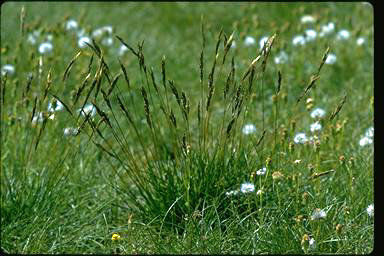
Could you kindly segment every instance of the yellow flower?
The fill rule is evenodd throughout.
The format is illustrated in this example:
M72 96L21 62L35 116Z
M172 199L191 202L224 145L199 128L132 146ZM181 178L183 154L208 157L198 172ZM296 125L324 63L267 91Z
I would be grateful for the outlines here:
M113 240L111 241L116 241L120 239L120 235L116 233L113 234L111 239Z

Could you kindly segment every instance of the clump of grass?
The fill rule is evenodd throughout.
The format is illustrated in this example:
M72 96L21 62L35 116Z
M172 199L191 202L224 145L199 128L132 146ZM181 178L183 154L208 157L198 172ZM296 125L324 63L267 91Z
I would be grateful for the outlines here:
M244 170L248 169L248 160L239 161L250 144L235 142L244 136L238 133L239 126L244 123L241 113L246 106L255 80L257 61L262 58L261 68L263 73L276 34L268 41L262 55L253 60L238 82L235 78L234 55L230 64L225 62L233 36L226 36L221 29L215 44L213 63L206 82L203 75L205 64L205 43L204 29L202 26L203 45L200 57L200 71L201 97L197 103L192 102L184 91L178 89L176 83L168 78L169 74L164 57L161 62L161 75L162 87L158 86L153 68L149 69L146 65L143 50L144 41L138 44L137 50L128 45L121 37L116 36L119 41L127 47L137 59L141 84L132 89L124 63L119 60L122 73L128 89L129 97L122 96L117 74L112 81L109 67L104 60L103 52L95 41L89 47L99 59L99 65L90 89L82 95L89 72L77 90L76 96L68 110L71 114L82 97L81 110L89 100L91 94L94 90L94 98L92 102L97 111L97 117L87 117L79 125L94 143L98 147L108 156L112 169L120 178L120 183L115 185L121 196L126 197L127 207L134 209L138 215L148 220L160 222L162 227L174 227L183 229L184 217L198 211L202 211L204 205L211 205L214 200L220 199L215 211L224 211L227 207L224 193L229 189L244 182ZM211 119L213 104L224 109L224 116L215 116ZM66 78L74 60L81 54L77 54L67 67L63 77ZM141 111L131 108L138 104L142 105ZM108 79L105 86L102 78ZM221 63L216 62L223 55ZM215 73L217 64L220 71ZM143 127L142 118L147 125ZM97 95L100 90L102 99ZM140 148L132 147L135 143ZM262 136L256 146L260 144ZM80 122L79 115L76 120ZM224 75L225 70L230 70Z

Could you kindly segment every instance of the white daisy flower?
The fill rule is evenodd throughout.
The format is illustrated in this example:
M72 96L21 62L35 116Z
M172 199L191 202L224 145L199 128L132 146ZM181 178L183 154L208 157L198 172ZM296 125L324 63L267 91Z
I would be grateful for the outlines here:
M356 42L358 46L359 44L359 46L365 43L365 38L361 37L359 37Z
M310 116L315 119L317 118L321 118L324 117L325 113L325 111L324 110L320 108L318 108L314 109L311 113Z
M311 251L312 251L316 250L316 246L317 247L315 239L311 238L309 241L309 246L308 250Z
M252 124L247 124L243 127L242 132L246 135L256 132L254 131L256 131L256 127Z
M335 54L331 53L330 54L329 53L325 62L325 64L332 64L336 63L337 58Z
M32 119L32 124L36 124L37 122L41 122L45 119L44 118L43 112L37 112L39 113L35 113Z
M295 36L292 40L292 44L295 45L304 45L306 42L305 38L303 37L305 36L299 35Z
M371 138L367 137L364 137L360 139L359 144L360 146L364 146L372 144L373 140Z
M367 129L365 134L365 138L366 137L370 138L374 136L374 127L371 127Z
M78 128L74 128L68 127L69 128L65 128L63 132L64 134L64 136L75 136L79 133L79 129Z
M244 45L247 46L253 45L255 44L255 40L254 38L250 36L246 36L245 40L244 41Z
M298 133L294 138L294 143L299 144L303 144L308 141L308 139L305 133Z
M4 75L6 74L9 75L13 75L15 72L15 67L13 65L9 64L5 64L2 68L1 71L1 75L5 76Z
M350 32L347 30L345 29L343 29L339 31L336 37L337 40L345 40L349 38L350 36Z
M111 46L113 43L113 39L110 37L106 37L108 38L103 38L101 42L101 44L105 45L106 46Z
M255 188L254 184L250 183L244 183L243 185L242 183L240 190L243 193L247 193L252 192L256 189Z
M90 43L89 44L91 43L91 39L88 37L85 36L81 37L78 41L78 46L81 48L83 48L87 46L86 43Z
M231 48L236 48L236 42L233 40L231 44Z
M260 175L265 175L267 170L266 171L266 167L264 167L260 169L256 172L256 175L262 176Z
M327 25L323 25L321 30L319 34L320 37L324 37L322 36L329 34L333 31L335 27L333 22L329 22Z
M86 104L83 109L79 109L78 112L82 112L80 113L84 116L91 115L89 116L94 116L96 114L96 110L95 106L94 106L91 104Z
M51 100L48 104L48 111L51 112L59 111L63 109L64 108L63 104L59 101L56 100L56 102L54 105Z
M39 46L38 50L40 54L45 54L50 53L53 49L53 45L49 42L44 42Z
M322 126L319 122L319 121L316 122L310 125L310 129L312 133L313 132L320 131L322 128Z
M316 31L312 29L309 29L305 31L306 39L307 42L312 41L316 39L317 33Z
M265 192L263 190L259 189L256 193L256 195L261 195Z
M239 191L237 190L233 190L225 193L227 197L228 196L235 196L239 194Z
M325 211L318 208L316 208L313 212L311 216L311 220L316 220L325 218L327 214L326 213Z
M275 63L278 64L282 64L286 62L287 62L288 58L288 55L283 51L281 51L274 59Z
M124 45L121 45L118 51L119 56L125 55L124 54L128 49L129 48Z
M264 37L263 37L260 39L259 44L260 49L262 49L267 41L268 41L268 37L266 36Z
M27 41L29 43L33 45L36 44L36 37L32 34L28 34Z
M111 34L112 34L113 30L113 27L111 26L104 26L100 28L94 30L92 34L92 37L100 37L104 34L106 33Z
M66 30L73 30L77 29L78 25L78 23L74 20L68 20L66 24Z
M301 23L313 23L315 22L315 18L313 16L309 15L304 15L306 16L302 16L301 19Z
M369 216L369 217L373 217L374 215L374 206L375 205L371 204L366 208L366 211Z

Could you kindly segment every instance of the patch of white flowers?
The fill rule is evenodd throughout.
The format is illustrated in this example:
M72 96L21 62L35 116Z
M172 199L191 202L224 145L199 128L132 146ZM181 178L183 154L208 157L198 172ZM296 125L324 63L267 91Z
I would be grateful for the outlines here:
M316 119L324 117L325 113L325 111L324 110L320 108L317 108L313 110L310 115L312 118Z
M5 64L2 68L1 71L1 75L5 75L5 74L9 75L13 75L15 73L15 69L13 65L9 64Z
M256 127L252 124L247 124L243 127L242 132L246 135L256 132L254 131L256 131Z
M294 139L294 143L299 144L303 144L307 142L308 140L308 139L305 133L299 133L295 135Z
M335 54L331 53L330 54L329 53L325 62L325 64L332 64L336 63L337 58Z
M53 45L49 42L44 42L40 44L38 50L40 54L47 54L51 52L52 52L53 48Z
M244 45L246 46L250 46L255 44L255 40L254 38L250 36L246 36L244 41Z

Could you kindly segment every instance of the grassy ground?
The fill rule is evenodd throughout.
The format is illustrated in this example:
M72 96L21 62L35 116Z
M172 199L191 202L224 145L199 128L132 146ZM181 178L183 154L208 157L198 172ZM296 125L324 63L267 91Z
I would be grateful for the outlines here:
M10 253L248 253L256 254L267 253L369 253L373 248L373 217L368 214L367 207L373 203L373 143L361 144L369 128L373 126L373 7L363 3L237 3L32 3L7 2L1 6L1 68L10 63L16 71L2 74L1 113L1 250ZM77 34L82 28L86 37L102 26L111 26L114 30L94 39L101 50L79 47ZM293 37L307 33L312 28L318 34L303 45L293 45ZM48 112L48 104L56 97L67 106L56 112ZM78 112L88 102L98 107L95 115L83 116ZM47 41L54 47L47 53L39 53L38 46ZM324 109L325 115L317 120L310 115L317 108ZM296 143L294 139L299 132L307 135L306 143ZM79 24L75 30L66 30L67 21L73 19ZM64 134L64 128L78 128L80 132L75 136ZM262 54L259 42L262 37L271 38ZM326 35L320 36L323 27L331 22L335 26ZM132 48L119 55L120 39ZM321 130L312 132L309 126L318 120ZM347 39L337 39L343 29L349 32ZM309 14L315 21L305 23L300 19ZM255 39L254 44L246 45L248 35ZM112 45L103 45L103 39L113 39ZM34 45L29 40L33 32L37 33ZM284 53L287 57L283 64L277 61ZM336 56L336 63L329 64L331 54ZM265 167L267 172L261 176L257 171ZM249 182L248 192L241 186ZM235 41L236 47L229 47L231 40Z

